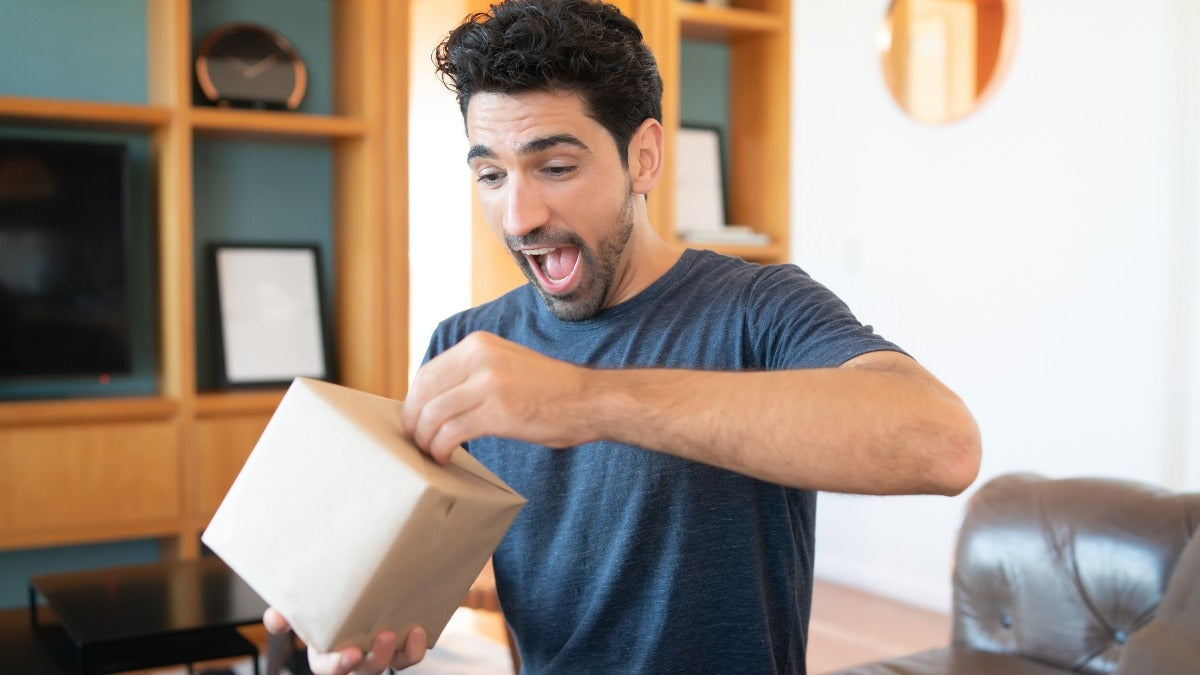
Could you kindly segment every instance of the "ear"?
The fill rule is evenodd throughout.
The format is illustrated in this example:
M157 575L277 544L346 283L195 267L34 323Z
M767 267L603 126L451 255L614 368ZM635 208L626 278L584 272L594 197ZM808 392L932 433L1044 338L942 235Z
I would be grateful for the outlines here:
M629 144L627 156L629 160L629 172L632 191L636 194L649 194L657 184L662 172L664 157L664 131L662 126L656 119L648 118L634 131Z

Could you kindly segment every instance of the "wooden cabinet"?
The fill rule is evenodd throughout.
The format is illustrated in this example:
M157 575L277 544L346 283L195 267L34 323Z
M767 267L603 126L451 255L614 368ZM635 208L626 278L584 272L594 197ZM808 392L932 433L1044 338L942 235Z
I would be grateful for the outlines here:
M657 60L664 80L664 124L667 135L668 160L660 184L648 201L650 220L664 239L677 242L674 200L675 139L682 121L690 118L683 106L682 71L693 65L684 61L682 47L687 41L716 46L728 61L728 80L711 89L711 96L728 91L728 101L719 102L729 109L725 132L729 152L727 206L730 222L747 225L769 237L769 244L761 246L691 244L762 263L784 263L789 257L790 105L790 0L732 0L729 7L677 0L623 0L615 3L638 23ZM473 234L473 301L482 303L524 282L507 253L483 224L477 209ZM472 11L486 11L488 2L473 0ZM712 78L724 77L724 73L711 73Z
M207 416L203 411L195 424L193 438L194 462L190 472L194 477L195 495L194 511L199 519L206 521L213 515L270 419L270 412L246 412L239 409L225 414Z
M87 398L0 403L0 549L152 536L165 538L184 557L197 555L197 537L281 396L282 391L226 392L211 388L211 359L197 350L211 332L206 303L205 243L215 238L284 243L293 238L285 221L274 232L252 227L271 217L283 191L269 176L255 176L252 189L214 188L212 184L237 173L219 158L231 154L252 158L277 151L320 154L329 167L325 178L283 188L321 196L309 227L322 235L331 283L338 379L350 387L401 398L407 383L406 61L407 3L384 0L332 0L301 3L255 0L235 3L200 0L122 0L111 7L134 16L127 33L112 40L145 40L145 71L134 78L145 100L108 100L93 93L5 91L0 81L0 126L6 134L132 134L150 145L156 307L148 308L156 340L153 395L139 398ZM297 26L309 35L300 55L317 56L309 70L314 103L294 112L207 107L194 88L193 59L198 40L211 25L248 19L274 27ZM64 12L98 11L85 6L0 0L0 14L30 23L20 30L35 32L63 22ZM23 60L9 54L5 62L26 68ZM40 36L48 45L61 35ZM227 222L233 212L245 222ZM105 53L89 57L103 64Z
M0 548L71 541L94 541L119 536L176 536L181 513L179 453L175 452L175 424L169 419L44 425L35 424L3 428L0 441Z

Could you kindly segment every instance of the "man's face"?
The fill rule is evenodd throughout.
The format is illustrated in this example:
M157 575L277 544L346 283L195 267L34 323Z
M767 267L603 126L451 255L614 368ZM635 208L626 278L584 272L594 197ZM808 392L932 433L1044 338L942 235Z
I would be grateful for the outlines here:
M586 114L583 100L571 93L533 92L515 95L480 93L472 96L467 110L468 160L476 185L484 217L492 231L505 243L519 266L554 314L563 320L585 320L613 303L615 289L626 272L628 261L623 254L634 228L633 198L629 176L610 133Z

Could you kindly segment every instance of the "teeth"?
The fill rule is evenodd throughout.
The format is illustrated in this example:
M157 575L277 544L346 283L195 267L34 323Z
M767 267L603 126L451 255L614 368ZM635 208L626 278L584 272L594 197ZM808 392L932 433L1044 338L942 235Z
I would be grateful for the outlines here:
M545 255L555 250L555 247L547 247L549 248L527 249L522 251L523 254L530 256L536 256Z

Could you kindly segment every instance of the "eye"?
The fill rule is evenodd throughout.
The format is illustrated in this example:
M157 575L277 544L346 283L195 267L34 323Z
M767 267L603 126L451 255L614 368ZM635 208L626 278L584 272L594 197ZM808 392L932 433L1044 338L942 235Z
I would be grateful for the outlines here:
M480 185L487 187L493 187L499 184L503 179L505 175L503 171L492 169L485 169L478 174L477 181Z
M560 178L568 176L578 168L573 165L549 165L542 168L543 173L552 178Z

